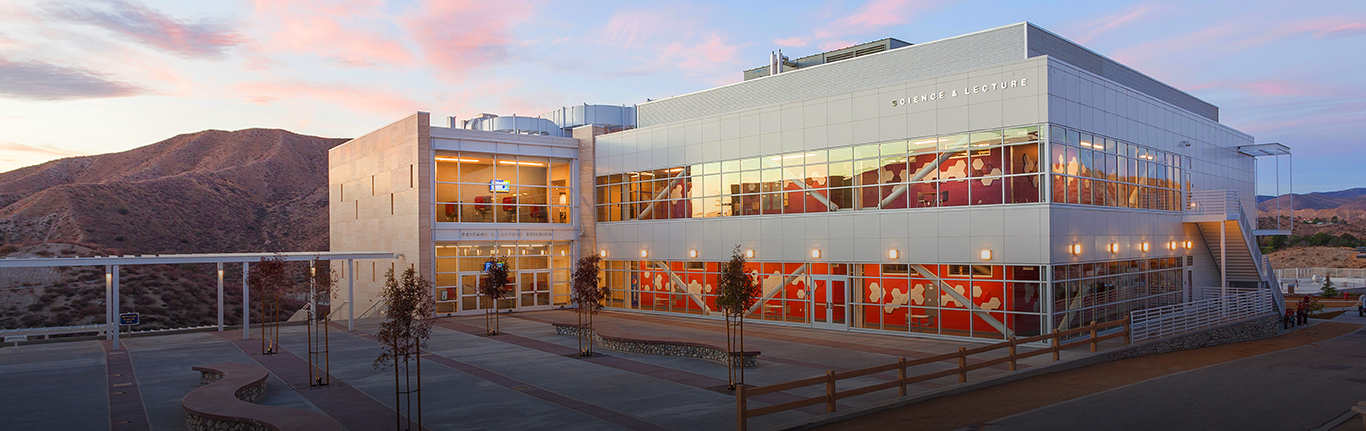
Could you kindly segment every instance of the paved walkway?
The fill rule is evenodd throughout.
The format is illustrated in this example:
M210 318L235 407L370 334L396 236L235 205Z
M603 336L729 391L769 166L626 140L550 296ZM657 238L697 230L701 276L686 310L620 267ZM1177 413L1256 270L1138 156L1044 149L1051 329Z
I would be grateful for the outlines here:
M1359 323L1322 322L1295 329L1277 337L1105 363L1037 377L925 402L828 425L821 430L894 429L952 430L957 429L1014 430L1048 430L1253 429L1308 430L1324 425L1347 412L1350 406L1366 396L1366 334Z
M550 321L574 321L572 311L550 311L503 315L501 336L485 337L482 315L438 319L422 363L423 423L429 430L597 430L734 429L736 399L724 390L727 370L720 364L697 359L624 353L598 349L603 355L585 359L577 356L576 337L555 335ZM379 320L358 321L354 333L335 323L330 338L332 386L322 389L307 387L305 327L289 326L280 328L281 353L262 357L258 339L242 341L240 331L190 333L124 338L125 350L107 354L97 340L0 348L0 407L0 414L18 429L184 429L186 420L179 399L201 385L193 366L219 362L257 363L272 371L261 404L312 410L333 416L353 430L394 428L394 372L371 366L381 347L374 339ZM763 385L822 375L827 370L847 370L895 362L898 357L921 358L979 345L890 335L827 331L752 323L746 326L746 350L762 350L758 367L747 371L748 384ZM722 322L691 318L607 312L598 318L639 332L725 343ZM750 422L751 429L776 429L803 423L825 414L823 405L761 417ZM751 408L822 394L821 386L753 397ZM839 407L843 411L892 401L894 390L840 400ZM957 384L956 375L911 386L910 393L922 393ZM1003 365L970 372L973 383L1009 373ZM1053 364L1049 354L1022 361L1021 370ZM887 381L891 377L875 375L846 381L850 387ZM921 372L955 368L957 362L922 365ZM1084 347L1063 352L1064 361L1090 354Z

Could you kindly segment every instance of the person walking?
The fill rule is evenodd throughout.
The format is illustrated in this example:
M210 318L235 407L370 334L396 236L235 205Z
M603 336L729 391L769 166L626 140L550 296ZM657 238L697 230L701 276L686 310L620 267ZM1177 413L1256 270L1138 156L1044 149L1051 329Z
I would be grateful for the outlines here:
M1295 325L1295 315L1293 310L1287 307L1283 316L1283 329L1288 329Z

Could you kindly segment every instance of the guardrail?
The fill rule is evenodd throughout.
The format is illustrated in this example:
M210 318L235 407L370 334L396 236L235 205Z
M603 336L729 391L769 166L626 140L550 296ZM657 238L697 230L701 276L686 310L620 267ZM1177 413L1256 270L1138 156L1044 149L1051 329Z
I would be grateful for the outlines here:
M1298 279L1301 278L1310 278L1314 276L1329 276L1333 278L1366 278L1366 269L1358 268L1286 268L1273 270L1278 278Z
M1235 190L1200 190L1190 192L1189 202L1182 214L1188 216L1222 216L1226 220L1233 220L1238 218L1240 214L1240 202Z
M1004 342L973 348L959 348L958 352L911 360L902 357L894 363L854 370L839 372L828 370L823 376L746 389L743 385L736 386L737 418L737 431L747 431L747 420L751 418L824 403L828 412L836 412L836 400L896 388L899 396L906 396L906 385L958 374L959 383L967 382L968 372L1001 364L1008 364L1008 371L1016 371L1018 360L1051 353L1054 361L1060 360L1060 352L1064 349L1089 344L1091 352L1096 352L1098 343L1108 339L1123 337L1126 345L1131 343L1130 323L1127 319L1103 323L1093 322L1089 325L1073 329L1019 339L1012 337ZM823 395L752 409L748 408L748 398L761 395L805 387L824 384L827 392ZM838 381L891 371L897 371L896 380L841 391L837 389ZM957 360L956 368L908 376L908 368L939 362ZM969 356L994 351L1008 348L1008 355L969 365L967 361ZM1018 345L1045 341L1051 343L1049 347L1022 353L1017 352ZM1123 326L1123 330L1104 335L1098 334L1102 329ZM1068 336L1089 333L1086 337L1070 341L1065 340Z
M1277 308L1273 302L1273 295L1271 289L1259 289L1254 291L1184 303L1133 311L1129 317L1132 324L1133 342L1165 337L1225 323L1235 322L1273 313Z

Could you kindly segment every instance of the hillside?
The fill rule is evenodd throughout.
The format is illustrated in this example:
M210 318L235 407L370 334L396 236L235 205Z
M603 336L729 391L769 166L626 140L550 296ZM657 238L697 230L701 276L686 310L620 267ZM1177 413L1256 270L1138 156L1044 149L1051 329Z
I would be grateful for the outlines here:
M327 150L347 140L300 135L275 129L251 129L228 132L212 130L180 135L149 145L118 153L69 158L0 173L0 256L24 257L117 254L188 253L328 250ZM75 267L54 269L13 270L0 273L0 328L56 326L103 322L103 278L98 268ZM123 309L143 314L142 330L214 323L216 289L213 265L156 265L123 268ZM240 321L240 291L228 288L226 302L229 325ZM229 279L240 278L240 271L230 267ZM298 307L297 301L290 301L288 311Z
M184 253L268 251L284 250L299 251L327 249L326 204L327 149L346 140L299 135L282 130L250 129L230 132L213 130L181 135L126 152L63 159L0 174L0 243L21 244L56 242L88 244L129 253Z

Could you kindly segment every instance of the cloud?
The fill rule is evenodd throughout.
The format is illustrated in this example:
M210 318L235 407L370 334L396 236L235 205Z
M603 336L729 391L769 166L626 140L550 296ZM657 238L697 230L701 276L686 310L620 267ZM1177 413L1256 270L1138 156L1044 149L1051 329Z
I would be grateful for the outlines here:
M67 4L50 9L50 15L69 21L93 26L118 34L154 48L160 49L188 58L223 58L228 49L242 42L242 37L226 22L204 19L193 21L174 18L135 2L126 0L104 0L81 5Z
M297 53L312 54L330 59L340 65L356 67L391 66L407 66L413 63L413 54L396 35L390 35L381 29L391 24L390 17L384 13L384 3L371 0L321 2L281 0L277 1L257 0L254 5L256 27L267 33L264 42L249 49L248 56L251 68L272 68L280 65L268 56L274 53Z
M85 154L49 146L33 146L12 142L0 141L0 152L11 154L18 153L25 153L37 156L46 156L65 157L80 156Z
M510 0L493 2L474 0L457 0L452 1L429 1L419 4L417 8L401 20L418 46L422 48L424 59L442 72L437 76L458 82L462 81L470 72L506 62L514 53L515 40L510 28L533 14L533 8L524 0Z
M261 104L305 98L338 104L354 111L387 115L417 111L422 104L405 96L372 87L355 86L340 84L319 84L295 81L281 82L246 82L235 85L234 90L248 103Z
M1081 34L1073 38L1075 42L1085 45L1101 34L1114 30L1139 21L1157 9L1157 4L1153 2L1146 2L1137 4L1102 17L1083 20L1084 24L1075 30Z
M828 25L819 28L808 35L773 40L781 46L804 46L814 43L819 43L825 51L855 44L843 39L849 36L860 36L893 26L901 25L911 22L920 15L942 4L945 0L871 0L849 14L836 19Z
M134 84L116 80L98 72L86 69L33 62L11 62L0 59L0 97L34 100L66 100L133 96L146 93L146 89Z
M1319 30L1313 33L1313 36L1317 38L1337 38L1357 35L1366 33L1366 24L1358 22L1343 24L1335 27Z
M711 14L705 9L696 10L686 3L663 9L617 10L610 18L596 38L597 42L638 56L637 66L627 70L613 71L612 76L632 76L656 74L674 70L682 71L685 75L700 76L713 83L723 83L735 75L734 66L739 63L738 50L745 45L730 44L725 34L706 25L701 18Z

